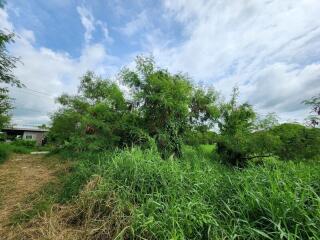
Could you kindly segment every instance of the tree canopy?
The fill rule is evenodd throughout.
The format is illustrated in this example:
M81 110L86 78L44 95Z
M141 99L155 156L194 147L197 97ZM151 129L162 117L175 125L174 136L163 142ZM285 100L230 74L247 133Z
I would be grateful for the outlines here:
M14 33L6 33L0 29L0 84L9 84L13 86L21 87L24 85L13 75L13 70L16 66L16 63L19 59L10 55L7 50L6 45L13 41ZM10 99L8 95L8 89L5 87L0 87L0 129L7 123L8 123L10 119L9 112L12 107ZM1 8L1 3L0 6Z
M312 110L311 109L311 114L308 118L307 121L309 125L313 127L317 127L320 126L320 94L318 94L318 95L311 98L302 102L305 104L311 106Z
M135 146L137 145L143 148L156 147L164 159L182 156L182 144L198 145L202 143L216 144L216 155L223 163L234 166L244 167L249 160L257 158L259 159L270 156L277 156L283 159L306 158L312 158L317 152L315 145L319 140L319 133L311 131L300 125L299 127L288 125L279 124L275 114L269 114L264 117L259 116L249 103L239 103L238 97L239 93L238 89L234 88L230 101L222 101L215 90L196 86L192 82L186 75L179 73L174 75L165 69L157 67L153 58L140 56L136 58L135 67L125 68L120 71L116 80L106 79L100 77L91 72L86 73L82 78L76 95L70 95L64 94L57 99L61 107L52 117L52 125L49 138L63 148L71 148L76 151L96 151ZM299 145L309 150L298 153Z
M82 78L77 96L70 96L65 94L57 99L62 108L52 116L51 138L62 144L72 142L71 146L81 146L77 150L83 150L88 148L97 149L107 149L113 147L123 147L138 144L144 146L150 144L150 140L154 142L164 158L172 156L181 157L181 148L183 137L189 129L193 129L202 126L207 126L207 122L213 121L218 116L218 109L215 103L217 96L214 90L207 91L198 87L194 87L186 76L182 74L172 74L165 69L158 68L155 64L153 59L148 57L137 57L135 69L124 68L119 75L121 85L108 79L104 79L89 72ZM128 89L127 93L122 89Z

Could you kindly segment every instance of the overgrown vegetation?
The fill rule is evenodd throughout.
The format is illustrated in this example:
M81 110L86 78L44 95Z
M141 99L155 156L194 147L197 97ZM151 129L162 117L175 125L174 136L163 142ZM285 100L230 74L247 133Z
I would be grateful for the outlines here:
M63 94L58 100L62 107L52 116L52 126L49 133L49 140L59 154L75 160L73 168L60 179L59 187L48 186L32 199L36 199L32 207L11 218L14 223L38 226L27 234L45 239L56 238L65 239L64 232L53 230L67 228L73 239L320 239L320 180L319 176L320 130L315 126L307 127L297 123L279 123L273 113L261 118L249 103L239 103L239 90L235 87L230 100L224 101L214 89L201 88L192 84L187 75L173 74L156 66L152 58L137 57L135 68L124 68L115 80L103 79L89 71L81 80L78 93L74 96ZM25 143L17 142L11 146L26 147ZM46 213L40 220L35 217L40 213Z
M319 142L319 131L305 127L299 124L279 125L274 114L268 115L264 118L258 117L252 106L247 103L239 103L238 97L239 93L237 88L234 88L230 101L222 101L218 94L212 89L201 88L193 85L186 75L178 74L171 74L166 70L157 67L152 58L144 57L137 57L135 68L131 69L125 68L119 73L117 81L103 79L89 72L82 78L78 94L74 96L63 95L57 100L63 107L52 116L52 126L49 137L60 148L78 152L96 152L138 146L144 149L150 148L154 141L163 159L182 157L182 145L185 143L196 147L201 144L216 144L217 150L212 156L226 164L243 168L252 159L261 159L272 156L279 156L282 160L307 159L315 158L319 153L319 148L316 147Z
M147 149L154 140L163 158L167 158L171 156L181 157L181 149L183 138L187 131L195 128L208 127L208 123L217 117L216 92L193 87L186 76L179 74L172 74L165 70L156 67L152 59L139 57L136 62L136 70L123 69L119 75L121 82L129 89L126 95L117 83L102 79L89 72L82 78L79 90L79 94L75 96L63 95L58 100L63 107L52 117L53 123L50 133L51 139L62 147L71 149L78 152L89 151L98 151L137 145Z
M60 155L73 160L73 166L61 172L58 179L47 184L24 200L25 209L21 209L11 216L11 223L23 230L18 239L227 239L320 239L320 128L320 96L315 96L303 102L311 108L311 115L307 118L308 127L295 123L279 123L273 113L261 119L250 104L239 102L239 91L235 87L230 100L224 101L214 89L195 86L186 74L174 74L157 66L152 58L137 57L135 67L123 69L114 80L101 78L90 72L82 76L77 95L64 94L57 99L61 107L52 117L52 124L49 135L50 142ZM18 87L24 86L13 74L18 58L10 55L5 47L13 40L14 34L0 29L0 83ZM24 154L36 149L35 142L18 140L11 143L0 143L0 165L13 153ZM0 86L0 129L10 122L11 99L8 94L8 88ZM0 0L0 8L5 2Z
M0 164L6 161L12 153L23 154L27 154L35 150L36 148L35 142L34 141L30 141L19 140L9 143L1 143L0 141Z
M0 28L0 85L1 83L0 92L0 129L2 129L5 124L9 123L10 117L9 112L12 107L11 104L11 100L8 94L8 89L1 84L9 84L18 87L22 87L23 85L13 74L12 70L16 67L16 63L19 59L10 55L7 50L6 47L7 44L13 41L14 34L5 32ZM3 4L0 0L0 8L2 8Z
M82 155L67 178L63 180L64 184L55 195L55 201L66 205L62 208L57 208L49 217L50 225L35 229L32 233L44 238L55 229L60 229L59 234L66 229L74 229L71 239L262 239L318 239L320 231L320 183L319 174L320 167L317 162L284 162L270 157L260 165L250 164L243 170L232 169L208 159L205 151L187 147L183 149L184 157L179 160L172 160L163 161L156 148L144 150L136 148L118 151L114 153L103 153L92 155Z
M4 162L4 161L8 159L10 152L6 145L2 144L0 144L0 164Z

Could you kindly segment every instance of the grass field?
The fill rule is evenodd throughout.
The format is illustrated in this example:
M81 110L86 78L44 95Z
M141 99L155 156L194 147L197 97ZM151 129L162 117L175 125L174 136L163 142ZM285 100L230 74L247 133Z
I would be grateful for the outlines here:
M252 164L243 170L228 168L208 158L208 146L196 149L186 147L184 159L163 161L156 151L135 149L108 153L82 155L68 172L59 176L59 188L48 185L34 197L33 207L29 207L26 215L16 213L12 219L15 224L27 224L30 238L63 239L110 239L320 239L320 162L285 162L271 158L259 164ZM36 218L38 212L42 217ZM53 229L60 229L54 233ZM43 212L48 212L44 217Z

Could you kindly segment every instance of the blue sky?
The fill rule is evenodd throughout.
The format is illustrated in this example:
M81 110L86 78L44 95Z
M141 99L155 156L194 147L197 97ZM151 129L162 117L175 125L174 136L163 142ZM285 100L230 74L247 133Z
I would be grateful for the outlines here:
M168 20L168 16L163 14L164 8L162 2L158 1L83 1L65 1L61 0L45 1L30 1L12 0L8 7L9 19L17 29L28 29L33 31L34 35L37 40L34 45L36 47L45 47L60 52L66 52L75 58L81 57L81 51L88 39L84 35L86 31L90 31L90 44L103 43L108 50L109 54L122 58L131 53L140 52L145 48L144 43L147 34L155 30L164 35L173 42L181 40L181 32L182 26L172 18ZM86 23L89 29L88 25L92 24L92 30L86 30Z
M15 74L26 84L27 89L11 89L11 96L15 98L13 116L13 121L20 125L34 125L48 122L50 113L57 109L54 98L64 92L74 93L79 83L79 78L86 70L92 70L103 76L112 77L125 65L132 65L135 56L139 54L152 54L159 65L172 71L188 73L195 83L216 88L223 96L228 96L233 86L237 85L240 89L241 99L250 103L262 114L273 112L277 113L281 120L303 121L309 111L300 103L303 99L308 98L320 92L320 4L319 0L180 0L173 1L167 0L160 1L140 0L133 1L117 0L45 0L9 0L4 10L0 8L0 28L17 33L16 42L8 47L13 55L20 56L23 63L18 65Z

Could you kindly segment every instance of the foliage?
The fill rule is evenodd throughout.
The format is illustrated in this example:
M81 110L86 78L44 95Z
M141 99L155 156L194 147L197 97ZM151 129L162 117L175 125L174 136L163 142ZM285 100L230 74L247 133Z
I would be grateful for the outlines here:
M218 93L214 89L210 88L206 90L199 88L194 88L193 90L191 103L190 108L190 116L189 116L191 124L194 128L203 132L213 127L220 114L220 112L217 103L218 97Z
M10 149L6 146L8 145L2 144L0 142L0 164L6 161L8 158L10 154Z
M0 162L5 162L3 161L7 160L11 153L24 154L29 154L33 149L34 148L22 145L17 145L13 143L0 143Z
M279 125L278 116L274 113L268 113L265 117L259 116L257 117L255 125L255 130L259 131L260 130L269 130L278 125Z
M156 68L153 59L149 58L145 58L137 57L137 63L136 70L124 69L121 74L123 82L131 88L132 92L132 104L136 110L138 110L141 117L142 125L144 129L150 136L155 138L159 149L160 149L166 158L171 154L181 157L181 137L188 125L189 108L191 101L192 87L187 78L180 74L172 75L166 70Z
M18 58L9 55L5 45L13 41L14 34L10 33L9 34L4 32L0 29L0 84L5 83L3 84L8 84L19 87L23 86L19 80L14 76L12 72L16 65ZM6 88L0 87L0 130L6 124L8 123L10 119L9 112L11 108L11 104L10 99L8 95L8 89ZM0 6L1 8L5 2L0 2Z
M164 69L157 68L152 58L137 57L135 69L123 69L119 75L122 82L128 89L129 93L125 94L117 83L103 79L89 72L82 78L78 94L74 96L63 95L57 100L63 107L52 116L52 125L49 135L50 140L66 148L71 148L77 152L90 151L97 151L138 145L145 148L152 147L155 143L163 158L168 158L172 156L181 157L183 138L187 131L202 128L202 131L208 131L208 123L217 116L218 109L215 104L217 96L213 90L206 91L193 87L188 78L181 74L172 74Z
M214 132L209 130L202 131L198 130L193 130L191 129L186 132L183 139L185 144L193 146L198 146L202 144L213 144L217 142L218 135Z
M50 139L66 146L73 147L76 151L96 150L107 149L131 143L126 138L130 131L126 131L126 121L134 121L134 115L127 111L127 106L122 93L116 84L102 79L96 76L89 71L82 79L79 89L79 94L75 96L62 95L57 101L64 107L54 114L52 118L53 122L49 137Z
M117 152L111 155L102 153L89 157L86 161L78 163L69 178L75 177L75 181L67 181L65 188L78 198L73 198L69 212L63 211L64 220L61 224L69 229L73 226L77 229L82 229L86 239L113 239L120 236L126 239L279 239L316 239L320 237L319 207L320 199L319 171L320 167L318 162L299 163L287 162L281 162L274 159L269 159L259 166L250 165L244 170L230 169L201 157L202 155L191 149L182 161L162 161L158 153L154 150L144 150L134 149Z
M320 155L320 129L314 128L307 128L299 124L289 123L285 123L280 125L273 128L270 132L274 135L279 137L281 144L276 152L276 153L281 159L288 160L292 160L296 159L297 160L310 159L315 158Z
M309 105L312 107L312 112L311 110L312 115L309 116L308 121L309 125L313 127L316 127L320 125L320 94L317 94L319 95L313 97L310 99L303 101L304 104Z
M28 148L34 148L36 145L36 141L26 140L16 139L18 140L16 140L11 143L16 146L22 146Z
M7 136L6 135L5 133L1 132L0 133L0 143L5 141Z
M78 115L75 111L66 109L60 109L60 110L54 113L51 117L52 121L52 125L50 129L48 137L49 137L50 141L54 142L58 145L62 145L67 142L70 142L73 136L76 132L79 119Z
M10 119L9 112L12 108L10 99L11 100L8 95L8 90L5 88L0 88L0 128L1 130L4 126L4 125L8 123Z
M52 117L52 125L49 135L50 140L63 148L78 152L94 152L138 146L147 149L156 146L164 160L173 157L182 158L182 143L195 146L203 144L216 144L217 150L213 156L226 164L234 166L243 167L252 159L260 159L271 156L277 156L284 159L301 159L314 158L318 153L316 146L318 142L317 132L310 130L297 131L294 135L289 128L279 126L277 116L273 113L269 114L264 117L258 116L249 103L238 103L238 89L234 88L230 101L218 103L218 94L212 89L205 89L192 85L188 77L182 74L172 74L165 69L158 68L152 58L144 57L137 57L135 68L124 68L118 76L119 82L101 78L90 71L82 77L78 93L73 96L64 94L57 99L62 106ZM313 98L306 104L317 104L317 98ZM219 134L213 131L218 128ZM315 107L315 112L319 108Z
M19 87L23 86L19 80L13 75L12 70L17 66L15 65L18 60L18 58L9 55L6 48L6 44L9 43L13 41L14 34L10 33L8 34L0 30L0 83L4 83L14 85Z
M8 146L11 152L12 151L13 153L24 154L29 154L32 150L32 149L25 146L19 146L11 144L8 144Z
M234 88L232 96L230 101L221 105L221 115L218 122L220 133L217 144L217 152L222 162L233 166L244 167L248 160L253 158L270 156L279 146L280 143L279 138L261 129L270 125L268 120L260 121L257 126L256 115L253 109L249 104L245 103L239 105L237 102L238 94L238 89ZM262 130L256 130L257 128Z

